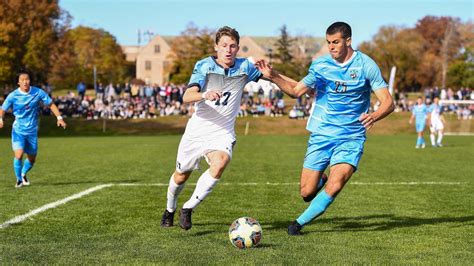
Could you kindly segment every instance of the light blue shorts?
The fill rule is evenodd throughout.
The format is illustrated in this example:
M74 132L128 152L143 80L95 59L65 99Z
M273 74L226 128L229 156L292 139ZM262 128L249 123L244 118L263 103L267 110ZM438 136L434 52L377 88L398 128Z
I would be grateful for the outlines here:
M416 122L415 127L416 125L416 132L423 132L425 127L425 121L421 122Z
M319 171L324 171L327 167L342 163L346 163L351 165L354 167L354 171L357 170L358 164L362 156L364 147L365 140L361 139L333 139L326 137L317 136L312 133L308 142L308 146L304 161L303 167L309 169Z
M24 134L18 133L14 130L12 130L12 147L13 151L21 149L27 154L31 155L35 155L37 154L38 144L38 137L36 133L32 134Z

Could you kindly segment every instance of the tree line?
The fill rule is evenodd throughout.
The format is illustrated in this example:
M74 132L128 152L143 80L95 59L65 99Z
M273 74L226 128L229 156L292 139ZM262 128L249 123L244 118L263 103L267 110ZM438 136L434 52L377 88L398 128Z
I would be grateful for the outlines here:
M134 77L135 63L126 62L124 53L113 35L102 29L96 29L83 26L71 27L72 17L59 7L58 0L2 0L0 4L0 87L16 86L15 74L21 69L27 69L31 74L35 84L50 83L57 88L74 88L78 81L83 81L91 87L93 83L93 70L97 68L97 79L106 82L124 82ZM361 43L357 48L370 56L379 64L386 79L392 67L397 66L396 87L401 91L416 91L426 86L453 87L474 87L474 26L472 21L462 22L459 18L426 16L419 20L413 28L394 26L382 26L372 40ZM215 30L205 28L201 29L191 23L182 33L171 41L171 63L166 70L169 74L170 82L178 84L188 82L195 63L201 58L214 54L214 38ZM305 76L313 55L301 55L295 47L299 37L290 35L285 25L280 28L280 35L273 45L272 63L274 68L299 80Z

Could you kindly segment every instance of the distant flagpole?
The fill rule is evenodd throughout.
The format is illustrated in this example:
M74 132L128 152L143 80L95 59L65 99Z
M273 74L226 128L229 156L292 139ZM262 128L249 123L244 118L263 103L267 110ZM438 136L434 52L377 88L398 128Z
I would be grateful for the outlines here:
M391 69L389 80L389 91L392 96L393 94L393 90L395 78L396 72L396 66L393 66Z

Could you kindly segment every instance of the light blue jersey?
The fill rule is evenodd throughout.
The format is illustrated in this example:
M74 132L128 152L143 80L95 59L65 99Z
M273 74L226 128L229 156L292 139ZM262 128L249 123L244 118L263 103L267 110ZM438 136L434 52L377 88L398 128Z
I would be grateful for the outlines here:
M416 123L423 123L425 122L427 117L427 113L431 112L425 104L418 105L418 104L413 107L412 113L415 117L416 121Z
M338 63L329 55L321 57L315 60L310 67L308 75L303 80L304 84L308 87L316 90L316 99L309 121L308 119L307 130L320 136L341 139L360 139L365 140L366 129L359 120L360 114L368 112L370 105L370 101L371 91L389 87L382 76L379 68L375 62L368 56L359 51L354 51L353 57L343 64Z
M225 69L216 62L216 58L212 56L199 60L196 64L190 79L188 87L196 85L202 90L205 86L209 78L208 74L213 73L219 75L223 77L230 77L243 76L243 75L247 77L246 82L257 81L262 75L260 71L246 58L236 58L233 66L227 69Z
M13 131L20 134L36 134L38 130L38 121L40 108L40 104L42 103L49 106L52 102L52 100L46 92L36 87L31 86L28 93L22 92L19 88L10 93L5 100L1 108L5 111L12 109L15 117L15 121L13 124Z

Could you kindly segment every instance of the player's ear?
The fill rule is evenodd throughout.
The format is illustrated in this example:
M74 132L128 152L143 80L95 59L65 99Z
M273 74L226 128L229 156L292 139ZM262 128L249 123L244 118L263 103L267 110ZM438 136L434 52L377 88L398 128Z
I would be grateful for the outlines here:
M219 51L218 50L218 45L216 44L215 43L214 48L215 52Z
M347 37L349 38L346 38L346 46L351 46L352 41L351 37Z

